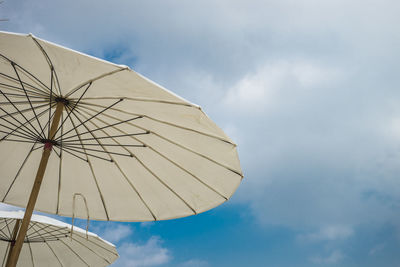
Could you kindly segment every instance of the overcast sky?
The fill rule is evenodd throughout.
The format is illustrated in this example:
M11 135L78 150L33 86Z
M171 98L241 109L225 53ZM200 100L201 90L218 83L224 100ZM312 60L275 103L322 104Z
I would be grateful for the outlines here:
M400 2L393 0L267 0L173 1L91 0L71 1L39 0L32 1L6 0L0 6L0 18L10 19L0 23L0 30L34 34L39 37L110 61L127 65L170 90L199 105L238 145L239 155L245 178L232 199L214 210L188 218L156 223L93 223L90 230L101 234L117 245L121 258L113 266L391 266L400 263L400 77L398 73L400 68Z

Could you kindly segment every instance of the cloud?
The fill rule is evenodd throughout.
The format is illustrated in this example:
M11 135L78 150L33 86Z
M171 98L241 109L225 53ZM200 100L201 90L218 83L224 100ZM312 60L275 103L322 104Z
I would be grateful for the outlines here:
M241 112L250 113L257 116L265 116L265 112L275 108L283 102L293 100L298 94L308 94L311 89L323 90L323 87L330 83L337 83L337 80L341 78L339 70L330 69L312 62L296 61L279 61L269 63L252 73L246 75L228 90L224 99L224 104L234 112L239 113ZM289 94L293 95L291 99L286 98Z
M347 226L339 225L329 225L331 226L326 226L319 229L319 231L301 235L298 236L298 239L302 241L309 241L313 242L324 241L328 241L341 240L346 239L354 235L354 231L351 227Z
M119 266L141 267L150 266L157 266L165 264L171 260L170 251L166 248L162 247L162 240L156 236L152 236L148 241L143 244L139 244L128 242L124 243L118 247L118 251L121 257L112 265L116 267Z
M129 237L133 234L133 229L128 225L116 224L111 225L113 226L107 226L104 228L98 228L97 226L96 230L98 230L102 232L101 237L108 241L112 242L113 243L118 243Z
M310 258L310 261L316 264L334 264L339 262L344 259L345 255L340 251L339 250L335 250L329 255L325 257L317 256Z

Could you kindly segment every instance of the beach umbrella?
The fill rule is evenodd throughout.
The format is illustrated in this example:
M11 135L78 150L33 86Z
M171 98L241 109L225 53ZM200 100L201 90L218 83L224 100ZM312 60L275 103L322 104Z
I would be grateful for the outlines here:
M0 202L27 208L20 228L12 258L16 258L33 209L52 214L96 220L127 221L148 221L172 219L200 213L217 206L229 199L241 182L242 174L235 144L198 106L176 95L125 66L113 64L72 50L29 35L0 32Z
M108 266L118 258L118 254L114 245L102 239L94 233L88 232L75 226L71 234L71 225L49 217L33 214L28 229L17 266L29 267L40 266L64 267L69 266ZM0 258L1 266L5 266L6 261L10 246L15 240L16 230L24 215L23 211L0 211Z

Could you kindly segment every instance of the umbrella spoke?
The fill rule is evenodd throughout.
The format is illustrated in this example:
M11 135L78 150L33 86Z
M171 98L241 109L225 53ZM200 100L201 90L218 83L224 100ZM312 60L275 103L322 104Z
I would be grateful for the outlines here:
M8 116L13 115L20 113L17 111L15 112L9 113L11 115L6 114L7 115L0 116L0 118L5 117L10 117ZM25 113L31 110L32 109L29 108L21 110L22 113ZM47 105L47 103L36 107L36 109L43 108L41 107L46 107Z
M83 125L86 130L89 131L89 130L88 126L84 123L82 121L75 113L72 113L75 117L81 124L79 125ZM100 141L96 139L96 136L92 133L90 133L95 140L100 146L103 150L103 151L107 153L107 150L102 145ZM75 124L73 124L75 131L78 135L79 133L77 129L79 126L75 126ZM83 146L81 137L79 135L79 141L83 149L84 149L84 146ZM107 155L110 157L110 161L112 161L111 156L110 154ZM88 119L87 119L86 122L90 120ZM85 152L86 154L86 151Z
M217 190L208 184L191 172L176 162L172 160L162 153L151 146L145 143L137 138L133 136L131 138L140 143L145 147L147 147L174 165L194 178L199 182L205 186L210 190L217 194L226 200L228 199L225 195L221 193ZM216 162L211 159L208 160L210 160L221 166L226 168L236 173L234 170L229 169L229 168L222 165L217 162ZM104 121L98 118L96 118L99 122L105 123ZM119 131L119 132L124 133L126 133L125 132L117 128L115 129ZM144 129L144 128L135 125L136 127ZM188 151L195 153L194 151L190 150ZM131 153L128 149L126 150L130 153ZM86 111L85 113L89 115ZM116 140L113 141L117 142ZM237 173L239 176L240 174Z
M4 131L0 130L0 133L4 133L8 135L6 136L11 136L9 135L16 137L22 138L23 139L35 141L35 138L31 138L33 137L19 135L15 133L9 132ZM0 123L0 126L4 126L5 125L1 125Z
M23 84L33 90L26 89L27 91L33 94L41 96L48 96L48 93L38 88L31 84L24 81L22 81ZM1 73L0 71L0 75L7 80L16 84L20 85L20 81L17 79L4 73ZM8 87L9 90L16 90L21 91L23 90L19 87L12 85L8 84L0 83L0 85Z
M106 126L95 129L81 133L80 136L84 135L85 134L92 133L96 131L102 130L108 128L113 127L117 125L132 121L138 119L143 118L142 116L138 116L127 120L121 121L110 125L106 125ZM64 137L64 140L70 139L71 138L79 136L77 135L71 135L73 136Z
M30 135L34 137L36 139L41 139L41 137L36 135L36 134L31 131L30 128L28 128L25 124L27 123L23 123L23 124L20 122L9 113L8 113L3 109L0 107L3 111L7 113L7 116L9 116L13 118L21 124L18 126L13 123L10 122L2 117L0 117L0 119L2 119L6 121L16 127L13 131L13 132L20 129L23 125L26 129L28 129L31 134ZM48 109L45 110L40 112L38 115L39 118L44 114L46 113ZM4 140L7 136L6 136L1 139L0 140L0 141ZM31 121L35 118L31 118L30 121ZM48 124L46 124L45 127L46 128ZM44 105L47 106L47 105L48 104ZM43 132L42 133L43 135Z
M70 116L73 111L87 91L92 84L92 82L90 82L81 95L77 102L76 101L70 111L67 108L67 115L66 117L62 122L54 134L54 138L53 136L54 139L56 135L61 128ZM67 103L65 106L66 108L70 104L68 100ZM79 89L84 87L84 85L82 85ZM50 135L49 138L51 138Z
M1 126L10 130L11 130L11 132L1 131L2 132L7 134L7 135L0 139L0 141L7 138L10 135L14 135L14 133L17 133L27 137L31 137L28 139L31 139L36 140L36 136L31 134L28 132L22 130L22 128L20 132L18 128L12 128L6 125L0 123L0 127Z
M148 131L146 132L140 133L136 133L128 134L118 135L102 137L87 138L83 138L80 140L85 141L89 141L103 139L113 138L124 137L130 136L143 135L151 133ZM78 140L68 140L70 141L65 141L62 143L75 142L80 141ZM141 147L143 146L139 146L137 147Z
M63 149L61 145L60 152L60 156L58 170L58 184L57 199L56 214L60 213L59 212L60 195L61 187L62 169L63 153ZM63 125L61 128L61 136L63 133ZM63 112L61 115L61 122L63 119Z
M40 137L40 133L39 132L26 117L18 108L16 105L14 105L12 101L0 90L0 93L4 95L3 96L7 99L7 101L11 103L11 104L18 112L26 121L37 133ZM36 115L35 113L35 117L37 117ZM3 109L2 109L3 111L5 110Z
M34 150L34 148L37 143L35 142L28 153L18 170L13 180L7 190L2 200L2 202L4 202L6 198L14 184L19 175L26 163L31 154Z
M81 87L85 85L101 79L107 76L108 76L112 75L121 71L128 70L130 69L128 67L124 67L105 73L104 73L96 77L82 83L75 88L71 90L71 91L67 93L65 97L69 97L70 96L80 89Z
M0 119L1 119L6 122L10 124L15 127L17 128L13 130L17 130L19 129L23 126L28 131L24 131L25 133L30 135L31 136L36 138L37 136L32 130L25 125L26 123L19 122L18 120L8 113L6 111L7 115L8 115L19 123L21 124L19 126L14 123L9 121L9 120L2 117L0 117ZM1 139L0 140L0 141L5 140L6 136ZM1 110L5 111L5 110L0 107Z
M82 122L77 126L74 128L77 128L83 125L87 122L94 118L103 113L107 110L111 108L122 101L124 100L122 98L120 99L114 103L109 106L105 107L105 108L98 112L94 115ZM67 134L75 129L71 129L64 134Z
M4 93L7 95L13 97L19 98L19 97L21 98L25 98L26 96L21 94L11 93ZM40 96L30 95L30 98L37 98L42 99L45 97Z
M42 46L37 40L37 39L32 36L33 41L34 41L41 51L45 57L47 62L48 62L51 72L51 84L50 88L51 94L52 96L53 76L53 72L54 74L56 83L54 83L58 85L57 87L59 95L62 95L61 90L61 89L58 78L57 73L51 60L47 53Z
M81 256L66 243L62 240L60 238L60 240L75 256L87 266L90 266Z
M0 57L4 58L6 60L11 64L13 64L19 68L19 69L23 71L26 76L32 81L35 81L36 83L41 85L45 89L49 91L51 90L39 79L34 75L21 66L17 63L11 60L2 54L0 54ZM45 91L41 90L40 90L41 92L46 93Z
M33 107L32 103L22 82L19 74L16 68L14 63L11 63L12 66L19 81L20 81L21 87L23 90L25 94L34 115L39 126L43 133L43 129L41 124L37 116L35 109Z
M63 149L63 151L65 151L67 153L73 155L71 156L75 156L75 157L80 159L86 162L88 161L88 160L78 155L67 150Z
M126 154L114 152L98 150L97 149L85 148L87 147L83 148L83 150L91 151L96 152L110 154L118 155L122 156L133 157L133 155L131 154ZM66 144L62 145L64 147L62 148L67 148L82 149L81 147L77 147L73 145L64 145Z
M236 144L233 143L218 136L208 133L193 129L173 123L161 120L144 114L139 114L122 110L120 109L114 108L110 108L110 111L111 110L134 116L141 116L144 118L146 118L157 122L163 124L178 128L184 130L190 131L199 134L213 138L214 138L232 145L236 147ZM80 108L83 108L96 112L98 111L90 107L98 107L102 108L106 107L106 106L98 104L81 102ZM105 116L109 116L110 115L104 114Z
M48 103L48 101L46 100L38 100L36 101L13 101L12 103L16 105L23 105L35 103ZM0 102L0 105L13 105L9 102ZM33 108L30 109L33 110Z
M114 160L105 158L89 153L80 151L76 149L74 149L70 147L63 147L64 150L70 152L68 151L72 151L83 154L86 156L90 156L100 159L110 162L114 162L112 161Z

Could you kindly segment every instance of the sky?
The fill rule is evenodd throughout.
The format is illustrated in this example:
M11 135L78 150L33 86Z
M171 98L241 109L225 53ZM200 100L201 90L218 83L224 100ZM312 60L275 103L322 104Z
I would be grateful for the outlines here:
M7 0L0 4L0 17L9 19L0 23L0 30L33 34L39 37L103 59L128 66L186 99L197 104L237 143L244 179L232 199L217 208L198 215L180 219L150 223L90 222L90 229L117 245L121 258L111 266L180 266L184 267L227 266L345 266L399 266L400 258L400 103L400 61L399 0L225 0L181 1L173 0L155 1L117 0L111 1ZM13 209L2 204L0 209Z

